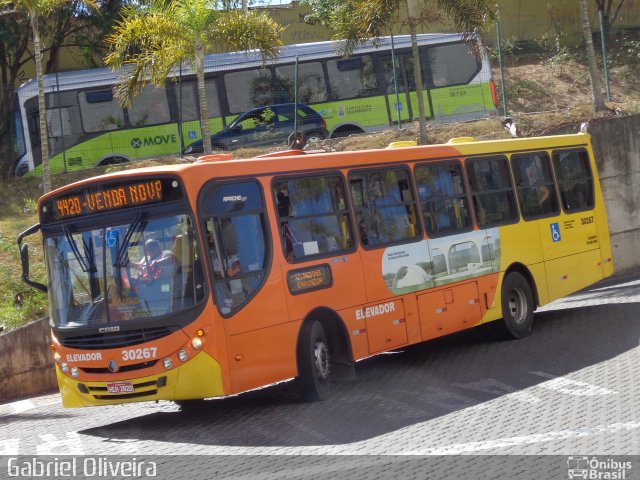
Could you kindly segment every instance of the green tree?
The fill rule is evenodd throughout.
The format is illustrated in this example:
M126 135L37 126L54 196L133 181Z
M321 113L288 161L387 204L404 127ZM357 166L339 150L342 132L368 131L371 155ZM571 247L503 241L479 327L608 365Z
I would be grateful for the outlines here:
M22 68L31 59L28 55L29 33L29 26L26 18L22 17L15 18L11 15L0 15L0 178L7 178L11 175L15 160L14 131L15 127L13 113L13 95L17 84L26 79L21 76Z
M302 0L312 8L311 20L320 21L335 31L334 39L345 39L344 53L348 54L360 43L389 34L394 23L407 22L412 42L412 52L418 107L420 134L420 144L426 144L426 125L421 68L417 40L417 29L419 25L434 22L444 18L450 19L458 30L471 35L480 31L489 19L493 18L492 2L483 0L315 0ZM406 6L407 19L399 18L402 6Z
M211 152L211 136L209 128L209 118L204 79L204 63L205 51L214 51L259 49L264 59L275 56L282 42L280 37L283 28L268 17L250 12L244 15L242 11L221 9L221 3L214 0L151 0L138 6L132 6L124 8L122 21L117 24L114 33L106 39L111 49L104 62L115 69L127 65L115 93L125 105L131 105L135 97L147 83L147 79L156 86L161 86L173 68L186 61L190 62L197 75L201 127L205 155Z
M606 108L601 86L600 75L597 65L595 51L593 43L591 27L588 12L587 4L586 0L579 0L580 11L584 40L585 40L587 60L590 75L592 90L592 101L594 112L604 111Z
M48 133L46 121L44 85L42 66L42 47L40 37L40 20L49 15L58 8L66 4L70 3L70 0L0 0L0 7L4 15L15 13L17 14L22 13L28 16L31 29L32 38L34 49L34 56L38 89L39 120L42 155L43 177L43 189L45 194L51 190L51 179L49 167ZM93 0L84 0L84 4L85 8L96 6Z

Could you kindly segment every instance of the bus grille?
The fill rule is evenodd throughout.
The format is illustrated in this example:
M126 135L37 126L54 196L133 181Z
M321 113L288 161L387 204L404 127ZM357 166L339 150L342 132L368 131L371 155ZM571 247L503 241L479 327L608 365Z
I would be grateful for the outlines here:
M130 346L152 341L166 336L179 329L179 326L162 326L117 332L96 334L62 338L59 340L63 346L71 348L84 349L106 349Z
M125 372L138 370L146 368L152 367L156 364L158 360L150 361L136 364L128 365L123 365L118 368L118 372ZM84 373L97 374L111 374L114 373L107 368L95 368L83 367L79 367Z

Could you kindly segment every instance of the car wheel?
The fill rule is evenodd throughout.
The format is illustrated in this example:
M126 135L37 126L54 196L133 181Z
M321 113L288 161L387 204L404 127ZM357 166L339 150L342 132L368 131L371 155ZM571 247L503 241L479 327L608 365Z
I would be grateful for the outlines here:
M302 135L302 140L301 142L304 149L309 145L318 145L326 138L326 134L322 132L317 131L315 132L311 132Z

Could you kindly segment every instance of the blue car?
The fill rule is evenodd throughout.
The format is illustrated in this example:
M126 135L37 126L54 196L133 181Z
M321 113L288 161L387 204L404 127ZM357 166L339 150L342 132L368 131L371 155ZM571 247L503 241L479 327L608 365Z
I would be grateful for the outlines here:
M290 103L264 106L252 109L242 114L221 131L211 136L211 140L213 149L229 150L244 147L251 147L280 144L301 148L312 138L323 139L328 136L325 119L318 113L307 105ZM203 152L203 141L199 140L184 148L184 154L195 154ZM294 114L297 110L298 122L298 141L294 143Z

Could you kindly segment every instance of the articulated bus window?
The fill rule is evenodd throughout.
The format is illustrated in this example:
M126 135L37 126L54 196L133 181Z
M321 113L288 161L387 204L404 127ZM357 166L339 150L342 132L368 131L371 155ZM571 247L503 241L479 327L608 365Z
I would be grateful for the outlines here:
M518 216L510 173L507 159L503 157L493 158L477 158L468 160L468 173L478 225L482 227L513 223L518 220Z
M337 175L306 177L279 180L274 183L274 194L279 218L280 232L286 258L290 261L337 254L351 249L353 245L348 209L342 178Z
M404 169L394 169L363 172L352 172L349 178L351 194L356 214L356 218L361 242L366 247L373 247L409 241L419 238L420 232L417 221L415 200L411 186L409 172Z
M583 150L575 150L571 151L553 151L554 166L558 181L563 207L566 212L572 212L586 210L593 208L594 203L593 180L589 166L589 160L587 152Z
M262 191L259 184L253 181L209 185L201 198L200 210L204 217L203 221L205 225L211 265L214 275L214 296L220 312L225 316L233 313L250 300L263 284L268 266L269 247Z
M467 230L471 227L471 223L468 202L460 164L456 162L442 165L420 165L415 168L415 177L419 196L422 207L426 230L430 236L434 236Z
M559 204L552 175L549 157L546 153L534 153L536 154L518 155L512 156L512 165L522 214L525 220L552 215L559 213Z

